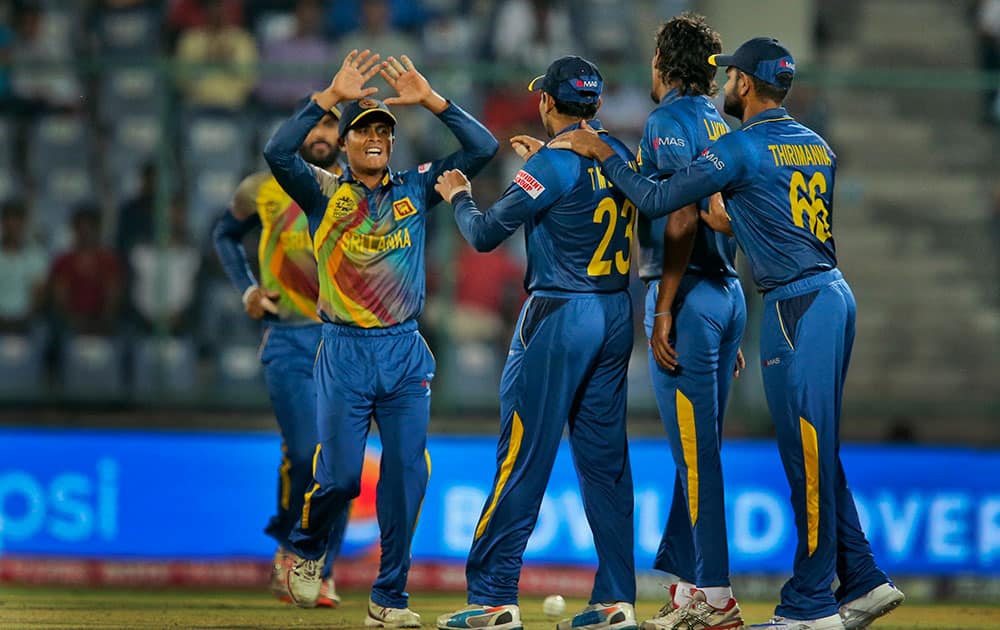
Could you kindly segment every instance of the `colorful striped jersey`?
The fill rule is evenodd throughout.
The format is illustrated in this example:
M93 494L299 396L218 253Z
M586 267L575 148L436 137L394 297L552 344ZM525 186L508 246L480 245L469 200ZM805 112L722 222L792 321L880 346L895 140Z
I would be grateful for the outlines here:
M319 308L321 318L327 322L364 328L387 327L417 318L422 311L425 295L424 247L427 211L441 200L433 188L439 175L447 169L461 169L471 178L492 158L498 147L496 139L477 121L453 104L438 116L458 138L463 148L442 159L423 164L415 169L399 172L389 170L373 191L356 181L348 168L337 184L320 180L297 151L308 132L325 113L315 102L311 101L275 132L265 149L265 156L276 178L299 204L307 215L319 268Z

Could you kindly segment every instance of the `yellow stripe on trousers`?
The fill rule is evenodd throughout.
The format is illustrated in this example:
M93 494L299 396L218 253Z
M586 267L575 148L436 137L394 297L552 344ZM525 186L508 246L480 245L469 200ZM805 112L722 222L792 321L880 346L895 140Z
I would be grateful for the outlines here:
M481 538L494 512L501 493L506 485L511 473L520 448L523 435L523 425L519 415L515 410L513 417L511 436L509 441L507 454L501 466L499 475L493 493L493 498L483 515L476 529L475 539Z
M287 454L287 446L283 441L281 446L282 454L282 460L279 472L280 484L281 488L280 495L280 503L283 510L288 510L290 506L290 501L291 485L290 474L291 462Z
M311 499L314 493L321 487L317 481L310 490L305 493L304 498L304 503L302 511L302 529L308 529L309 525L310 512L311 508ZM314 454L312 465L313 478L315 479L318 459L321 449L322 444L317 444Z
M698 462L697 441L693 403L678 389L675 396L678 424L685 466L687 470L688 505L691 525L695 526L698 516L699 479L698 470Z
M807 527L808 555L812 556L818 545L819 513L819 465L817 433L813 425L800 416L800 426L805 477L805 490Z

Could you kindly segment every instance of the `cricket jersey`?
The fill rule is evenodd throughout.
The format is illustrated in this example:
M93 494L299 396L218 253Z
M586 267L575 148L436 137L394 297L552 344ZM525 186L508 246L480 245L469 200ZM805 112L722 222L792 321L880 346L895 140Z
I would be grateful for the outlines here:
M640 174L655 180L667 179L693 162L703 150L729 130L710 98L702 95L685 96L673 88L663 98L647 119L637 156L637 162ZM694 245L686 272L712 277L736 276L734 261L736 246L734 239L710 229L704 222L698 222ZM637 220L639 247L639 276L646 281L659 279L662 271L666 217L652 219L640 214ZM699 201L699 209L707 209L707 198Z
M726 134L701 153L697 160L664 182L653 182L631 171L626 161L613 155L603 163L604 172L633 199L641 212L652 217L662 216L716 192L722 191L736 240L747 256L755 282L763 292L837 267L832 227L833 195L836 155L820 136L796 121L782 107L765 111L747 120L739 131Z
M602 173L599 163L566 150L555 150L543 147L525 163L501 198L484 213L478 210L470 195L460 192L453 200L456 220L463 235L478 251L490 251L523 224L527 251L526 290L530 293L541 290L556 290L576 292L611 292L627 288L636 211L621 189L613 185ZM603 130L599 120L587 121L615 151L623 163L634 166L632 154L624 144ZM577 123L562 131L580 128Z
M318 268L320 317L327 322L365 328L387 327L415 319L422 312L425 296L424 244L428 209L441 200L433 188L439 175L447 169L460 169L471 177L480 171L497 150L497 140L481 124L453 103L438 116L458 138L462 148L444 158L423 164L412 170L397 172L388 169L380 183L372 191L355 179L348 168L337 182L321 182L296 151L309 132L326 112L311 99L304 107L277 130L265 149L265 156L278 182L302 208L307 218Z
M281 187L269 172L259 172L247 178L239 187L233 201L234 207L249 206L260 221L261 231L258 247L260 285L265 290L278 292L278 320L284 323L297 323L318 322L317 303L319 288L317 269L307 218L301 209Z

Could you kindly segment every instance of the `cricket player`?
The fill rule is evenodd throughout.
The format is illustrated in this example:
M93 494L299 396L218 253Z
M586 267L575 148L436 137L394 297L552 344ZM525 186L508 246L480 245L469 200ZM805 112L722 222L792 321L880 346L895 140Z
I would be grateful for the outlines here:
M282 437L282 456L278 472L277 511L264 531L279 543L272 566L271 591L280 600L290 601L285 582L292 558L287 554L288 535L301 516L304 495L312 478L312 455L318 440L316 425L316 392L313 380L313 362L319 343L321 329L317 306L319 291L316 262L306 216L268 171L248 175L237 188L230 207L218 220L213 231L214 248L231 282L240 292L247 316L268 323L260 349L265 379ZM317 178L333 182L339 173L338 112L333 108L308 133L298 152L312 166ZM331 571L346 529L348 510L333 520L317 606L334 607L340 604ZM261 230L258 246L259 282L250 269L242 238L255 229Z
M649 358L651 380L676 467L672 505L653 567L681 578L671 590L672 600L642 626L648 630L661 630L697 620L701 629L719 630L739 627L744 622L730 586L724 490L720 454L723 420L730 387L746 321L746 301L735 268L735 240L699 222L698 205L707 209L707 198L660 219L638 218L639 275L647 284L645 328L650 341ZM652 99L658 104L647 120L638 153L639 173L655 180L665 180L686 167L706 148L728 130L710 97L716 92L715 68L707 62L709 55L721 53L721 40L700 15L684 14L662 24L656 36L656 49L652 58Z
M589 607L558 625L559 629L636 629L633 541L633 489L626 437L626 372L632 346L631 304L627 290L636 210L617 187L611 186L595 161L543 147L529 158L499 201L483 213L476 207L467 178L459 171L444 172L436 189L453 204L460 232L479 251L491 251L523 224L528 260L525 284L529 296L520 313L500 385L501 425L494 485L477 526L467 564L468 607L437 619L437 628L486 628L513 630L522 628L518 604L518 583L524 550L534 526L563 432L567 425L587 516L599 560ZM570 56L555 60L528 88L540 91L539 113L548 136L579 127L583 119L599 130L595 117L604 83L598 68L586 59ZM628 164L634 157L621 142L600 129L600 141Z
M431 467L425 446L430 407L430 386L435 370L434 358L416 327L425 299L424 245L428 210L440 200L433 186L443 171L457 167L477 174L499 149L496 139L476 120L435 91L406 56L378 64L378 54L350 52L330 84L276 131L263 152L275 178L306 213L318 266L320 318L324 321L315 369L319 441L313 457L314 481L305 496L301 519L289 538L289 549L297 557L287 579L290 596L299 606L313 606L317 598L330 524L359 493L364 450L372 415L378 427L382 446L381 473L377 489L377 514L381 532L381 566L371 592L365 625L387 627L419 627L420 616L409 609L405 588L410 561L410 545ZM421 105L438 116L460 142L462 148L448 156L399 173L389 168L396 120L387 105ZM340 102L339 142L349 166L336 184L321 179L297 151L313 126ZM378 72L399 94L383 103L370 97L378 88L363 86Z
M700 215L714 229L732 233L747 256L756 285L764 296L761 347L764 386L791 495L798 538L792 578L784 585L773 619L753 627L780 630L829 630L865 627L903 602L904 597L875 562L863 532L839 456L839 428L842 393L855 332L855 299L837 266L832 228L833 193L836 156L822 138L793 119L781 105L794 77L795 63L789 51L775 39L760 37L745 42L731 55L712 55L710 64L727 68L725 112L744 121L740 131L723 135L688 167L662 182L653 182L634 172L591 131L581 130L553 143L601 160L606 173L644 213L659 217L721 190L726 200L725 212L716 207ZM830 589L835 576L841 582L835 593Z

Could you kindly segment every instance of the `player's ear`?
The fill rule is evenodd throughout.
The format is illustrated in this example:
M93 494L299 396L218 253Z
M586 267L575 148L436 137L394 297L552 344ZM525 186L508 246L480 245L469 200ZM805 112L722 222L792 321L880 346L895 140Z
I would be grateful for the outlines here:
M602 97L599 97L597 103L597 107L595 111L599 111L603 103L603 101Z

